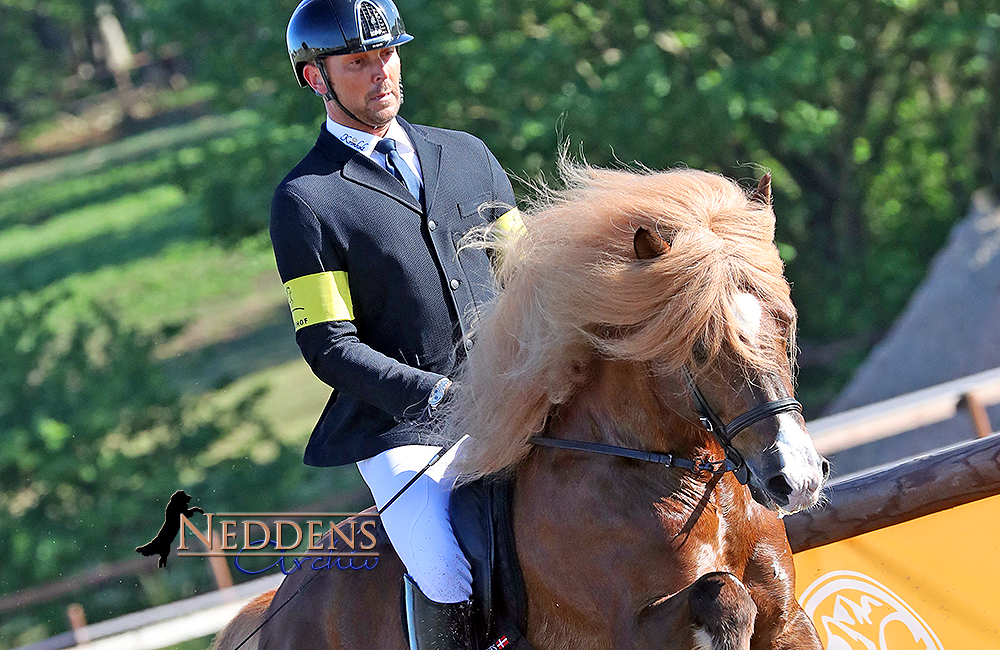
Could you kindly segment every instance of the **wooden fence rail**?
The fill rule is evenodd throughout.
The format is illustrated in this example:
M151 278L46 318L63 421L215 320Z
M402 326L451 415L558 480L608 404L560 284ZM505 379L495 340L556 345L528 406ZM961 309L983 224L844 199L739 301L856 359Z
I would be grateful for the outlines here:
M972 419L975 436L982 437L992 432L985 409L1000 402L1000 367L880 402L811 421L808 425L819 452L825 455L947 420L955 416L961 407L968 410Z
M16 650L61 650L77 646L82 650L155 650L215 633L232 618L241 607L255 597L279 585L284 576L280 572L234 586L85 626L76 630L63 633L37 643L21 647Z
M17 610L35 604L47 602L89 587L117 580L126 576L152 573L156 571L158 558L154 557L139 557L134 559L115 563L105 563L67 578L32 588L0 596L0 613Z
M1000 493L1000 434L961 443L884 468L879 468L831 482L823 492L829 501L823 506L787 517L784 521L793 552L800 552Z

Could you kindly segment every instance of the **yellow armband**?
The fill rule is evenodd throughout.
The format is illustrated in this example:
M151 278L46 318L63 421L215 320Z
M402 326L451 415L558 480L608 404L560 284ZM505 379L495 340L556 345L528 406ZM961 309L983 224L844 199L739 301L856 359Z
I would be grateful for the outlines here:
M496 222L497 227L503 232L505 236L520 236L526 233L526 229L521 218L518 208L514 207L509 210L499 217Z
M349 289L347 272L342 271L311 274L293 279L284 284L296 331L308 325L338 320L354 320L353 306Z

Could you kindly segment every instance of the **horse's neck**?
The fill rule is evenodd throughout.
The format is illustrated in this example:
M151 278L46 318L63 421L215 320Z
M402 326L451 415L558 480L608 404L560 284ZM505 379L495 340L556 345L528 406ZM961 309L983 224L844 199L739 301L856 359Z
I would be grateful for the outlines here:
M750 502L738 484L729 477L695 473L681 467L668 469L656 463L628 461L601 454L573 454L572 465L567 465L569 455L545 452L534 455L534 462L526 465L525 482L521 487L526 493L534 490L550 499L565 482L564 476L585 477L590 496L573 496L588 507L594 502L605 503L614 502L616 511L627 519L651 515L663 525L653 529L652 534L661 536L665 529L672 536L700 521L703 530L717 531L716 521L722 512L747 522L746 507ZM672 454L675 458L690 460L724 458L722 450L704 429L692 422L686 387L679 376L672 387L643 366L605 363L595 370L571 402L563 406L550 422L548 433L551 437L621 446L643 451ZM711 543L718 544L718 538L713 536Z
M699 430L677 412L678 408L685 403L685 393L681 384L671 387L657 381L644 365L604 361L592 368L587 382L577 393L571 402L561 407L550 425L548 434L555 437L631 447L648 451L667 452L678 454L705 448L706 440Z

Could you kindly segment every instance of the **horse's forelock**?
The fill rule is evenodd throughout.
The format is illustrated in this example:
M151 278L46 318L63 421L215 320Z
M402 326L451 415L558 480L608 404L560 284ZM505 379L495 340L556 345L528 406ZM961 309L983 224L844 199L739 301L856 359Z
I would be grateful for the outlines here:
M755 294L766 309L794 316L780 258L773 243L774 217L769 206L749 199L746 191L723 176L687 169L653 173L563 165L564 190L544 190L523 216L528 235L510 243L502 254L504 290L481 323L477 341L463 372L462 389L448 422L453 433L471 433L476 440L466 454L461 471L467 480L510 467L528 455L527 438L541 431L553 406L570 400L595 356L634 361L654 361L675 368L693 364L696 344L712 357L725 352L747 367L781 370L782 360L771 346L756 346L741 338L731 306L739 293ZM665 254L650 260L636 260L632 238L639 226L658 233L672 244Z

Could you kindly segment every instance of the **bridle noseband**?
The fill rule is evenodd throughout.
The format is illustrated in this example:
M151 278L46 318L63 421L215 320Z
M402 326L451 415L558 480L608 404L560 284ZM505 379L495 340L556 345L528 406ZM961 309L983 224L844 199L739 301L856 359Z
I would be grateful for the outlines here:
M802 413L802 404L792 397L786 397L763 403L737 417L726 425L712 408L698 387L690 371L685 367L682 371L688 390L695 404L696 410L703 428L714 436L724 451L727 460L734 463L734 475L741 484L748 484L750 472L745 460L732 443L738 433L759 421L785 412L796 411Z
M802 404L792 397L786 397L761 404L737 417L726 425L712 408L698 387L691 372L685 367L682 371L688 391L695 405L695 410L704 429L715 437L725 453L725 459L719 461L686 459L667 454L643 451L624 447L591 442L550 438L546 436L535 436L529 439L530 444L565 450L588 452L652 462L665 466L686 469L696 474L707 473L717 475L731 471L741 484L747 484L750 478L750 470L741 454L735 448L732 442L737 434L761 420L789 411L802 412Z

